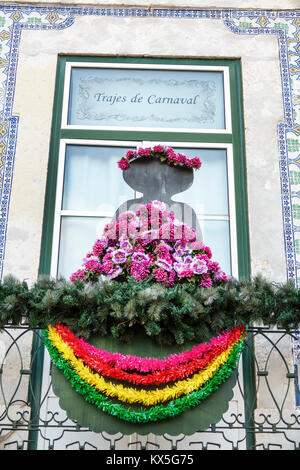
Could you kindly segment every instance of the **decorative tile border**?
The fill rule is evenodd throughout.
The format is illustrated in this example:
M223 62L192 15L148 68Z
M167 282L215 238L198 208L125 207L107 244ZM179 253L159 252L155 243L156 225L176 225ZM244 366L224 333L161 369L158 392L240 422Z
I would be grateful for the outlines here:
M142 17L211 20L220 18L233 33L251 36L261 34L276 35L278 39L284 109L284 122L278 125L278 137L283 219L287 272L287 279L297 283L300 278L300 79L300 11L210 10L192 9L188 10L172 9L115 8L66 6L2 5L0 9L0 192L0 274L2 274L5 251L6 232L18 127L18 118L13 115L13 105L19 46L22 30L64 29L71 26L78 16L110 16L123 18L130 17Z
M278 125L278 136L282 207L287 273L287 279L293 281L297 286L300 279L300 210L300 194L299 190L300 164L300 86L299 82L300 68L300 11L270 11L262 12L237 11L225 13L224 24L237 34L252 35L264 34L271 35L277 35L278 41L282 83L282 89L284 109L284 122Z

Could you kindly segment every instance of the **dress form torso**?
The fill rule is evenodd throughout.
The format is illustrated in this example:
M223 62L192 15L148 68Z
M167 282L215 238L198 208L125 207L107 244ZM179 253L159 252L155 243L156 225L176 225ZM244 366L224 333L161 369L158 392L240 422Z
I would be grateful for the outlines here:
M165 203L167 210L173 212L176 219L183 223L187 224L196 231L198 241L202 241L202 232L194 209L189 205L183 202L173 201L171 197L188 189L193 184L193 169L185 167L172 166L157 159L150 159L146 157L141 157L131 163L130 168L123 171L123 178L130 187L136 191L143 194L141 197L129 200L122 204L117 210L114 217L115 220L122 212L131 211L135 212L139 206L157 200Z

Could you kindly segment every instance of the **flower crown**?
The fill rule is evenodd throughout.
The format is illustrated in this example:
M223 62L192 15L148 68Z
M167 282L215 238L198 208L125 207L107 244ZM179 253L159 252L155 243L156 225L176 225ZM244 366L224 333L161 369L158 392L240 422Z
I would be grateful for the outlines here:
M199 169L202 163L198 157L190 158L180 153L176 154L173 148L158 145L151 148L140 148L136 151L130 150L127 151L126 156L121 158L118 162L119 169L126 170L130 167L130 161L142 157L155 158L170 165L192 168Z

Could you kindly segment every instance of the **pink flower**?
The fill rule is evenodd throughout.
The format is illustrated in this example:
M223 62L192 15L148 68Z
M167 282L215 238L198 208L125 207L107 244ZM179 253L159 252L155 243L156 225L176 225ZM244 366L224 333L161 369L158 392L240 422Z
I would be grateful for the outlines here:
M145 253L145 248L143 246L137 245L139 246L135 246L133 249L134 252L137 253L135 252L141 253Z
M95 260L98 261L98 257L96 256L92 253L87 253L86 258L84 258L83 263L85 263L87 261L93 259L91 260Z
M155 255L154 255L150 253L148 256L149 256L149 260L146 264L145 262L145 266L150 267L153 265L156 259Z
M128 237L132 239L134 239L139 233L139 226L138 228L135 224L131 224L131 222L128 226Z
M113 228L115 224L114 222L109 222L111 223L106 224L104 228L104 232Z
M156 153L160 153L164 152L165 149L164 148L162 145L157 145L153 147L153 151Z
M149 261L149 257L148 255L143 253L139 251L140 252L135 252L132 256L132 260L135 262L141 263L145 263Z
M173 256L178 256L182 257L185 254L189 254L190 252L189 248L188 248L186 243L180 240L181 241L176 241L174 245L175 255Z
M208 269L206 263L202 260L196 260L191 264L191 268L195 274L199 275L207 272Z
M176 161L176 155L175 151L171 148L168 148L166 152L167 157L170 162L172 162Z
M135 213L132 211L127 211L122 213L121 213L118 218L118 220L119 222L123 220L130 221L128 220L132 220L131 219L136 217Z
M105 248L105 246L102 241L98 240L97 240L93 246L93 254L96 256L100 256L103 252Z
M116 266L108 273L108 277L110 280L115 278L119 276L122 272L122 268L120 266Z
M204 274L202 279L200 285L202 288L211 287L212 285L212 280L208 274Z
M140 234L140 238L151 241L158 238L158 230L154 230L156 229L152 230L147 230L143 232Z
M201 253L196 255L196 259L200 259L205 260L206 263L209 263L210 261L208 256L206 255L208 254L203 254Z
M200 169L198 168L200 168L202 164L199 158L198 157L194 157L191 161L193 165L193 167Z
M141 205L138 209L136 213L138 217L143 215L147 217L148 217L148 210L146 205Z
M194 168L199 169L201 166L201 160L197 157L191 158L179 153L177 155L173 148L168 148L161 145L157 145L152 148L139 148L138 151L128 150L125 157L121 157L123 158L117 163L121 169L126 170L130 165L129 160L138 156L155 157L159 158L164 157L164 160L167 160L167 163L173 163L177 164L181 166L186 166L190 168Z
M151 154L151 148L139 148L138 151L138 155L143 156L149 157Z
M174 214L171 212L166 211L162 211L162 223L170 222L174 222L175 218Z
M212 253L210 248L208 246L204 246L203 249L205 251L209 258L213 257L212 256Z
M128 150L126 154L126 159L129 160L131 158L136 157L137 153L137 152L132 150Z
M179 273L178 272L178 277L183 278L189 277L193 277L195 274L192 269L187 268L189 269L184 270Z
M174 268L176 272L179 277L185 277L187 276L181 274L184 273L190 270L190 263L184 262L176 262L175 264L174 262L173 268ZM194 276L194 273L193 274Z
M170 286L174 285L176 277L176 274L174 270L172 270L169 274L168 281L167 279L166 285L170 287Z
M129 168L130 166L129 161L123 158L122 159L118 161L118 165L120 169L125 170Z
M190 246L191 250L198 251L202 250L204 246L203 242L199 241L195 241L190 244Z
M153 281L163 283L167 286L172 286L180 278L181 282L185 282L185 278L199 279L200 287L210 287L215 283L227 281L226 274L222 272L218 263L211 261L212 251L201 242L196 241L196 233L191 227L175 219L174 214L165 210L165 204L159 201L153 201L139 207L136 212L129 211L121 214L118 219L105 226L103 238L97 239L93 246L92 252L87 253L84 263L84 269L72 274L71 280L81 279L86 282L95 281L101 274L105 274L110 280L122 275L122 281L126 280L126 276L133 276L137 282L151 276ZM157 225L157 230L149 230L151 223ZM145 153L150 149L144 149Z
M117 229L119 237L118 238L122 237L123 239L128 233L128 229L129 225L127 220L120 220L117 225Z
M167 241L174 240L174 224L168 223L164 223L159 230L159 238L163 240L169 240Z
M181 165L184 165L186 163L186 159L185 155L183 155L179 153L178 153L176 158L176 162Z
M162 202L157 200L153 200L155 201L152 201L152 208L155 208L161 211L165 211L166 210L166 206L165 203Z
M194 165L192 161L193 160L186 160L185 163L187 167L192 168L194 167Z
M160 268L161 268L169 272L172 270L172 265L165 259L161 259L161 258L157 260L155 264Z
M112 262L111 261L107 261L103 263L103 269L106 274L110 273L113 270L114 266Z
M209 260L208 262L207 260L207 265L209 270L213 272L218 272L220 269L219 264L215 262L213 262Z
M70 281L73 282L76 280L84 280L86 279L85 275L84 270L80 269L78 270L70 276Z
M190 242L194 242L196 239L196 233L194 229L190 227L186 224L182 224L181 227L182 239L187 241Z
M125 262L127 257L127 254L125 250L119 249L112 252L112 258L113 262L117 264L121 264Z
M165 245L159 245L156 250L157 256L166 260L171 261L170 253L168 248L167 245L163 244Z
M111 260L112 256L110 252L109 252L103 257L102 262L104 263Z
M228 281L228 279L225 273L220 270L221 271L219 271L215 273L214 274L214 281L226 281L224 282Z
M163 282L167 280L168 278L168 273L164 270L160 268L158 268L154 271L153 276L158 282Z
M85 263L84 268L85 266L85 271L92 271L101 274L103 271L103 265L98 262L94 260L87 260Z
M120 248L125 251L128 255L132 253L133 252L133 248L131 244L128 240L125 240L120 243Z
M130 274L138 281L140 281L147 277L149 275L149 271L147 270L145 266L144 266L139 263L133 262L130 268Z
M108 241L111 239L116 239L117 237L117 225L115 222L111 222L111 223L105 225L104 230L104 234L107 241Z

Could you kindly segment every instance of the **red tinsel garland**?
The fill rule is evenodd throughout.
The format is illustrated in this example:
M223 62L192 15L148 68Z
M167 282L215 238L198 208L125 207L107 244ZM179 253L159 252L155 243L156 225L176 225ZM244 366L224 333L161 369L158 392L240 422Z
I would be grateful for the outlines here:
M87 350L82 345L79 338L74 335L68 328L58 323L55 328L61 337L73 350L75 355L84 361L90 368L104 376L140 385L163 385L186 377L205 367L221 353L241 338L246 329L242 326L233 328L225 339L214 345L211 349L206 351L204 357L197 359L191 361L166 370L162 370L144 375L133 372L132 373L126 372L116 365L112 365L94 356Z

